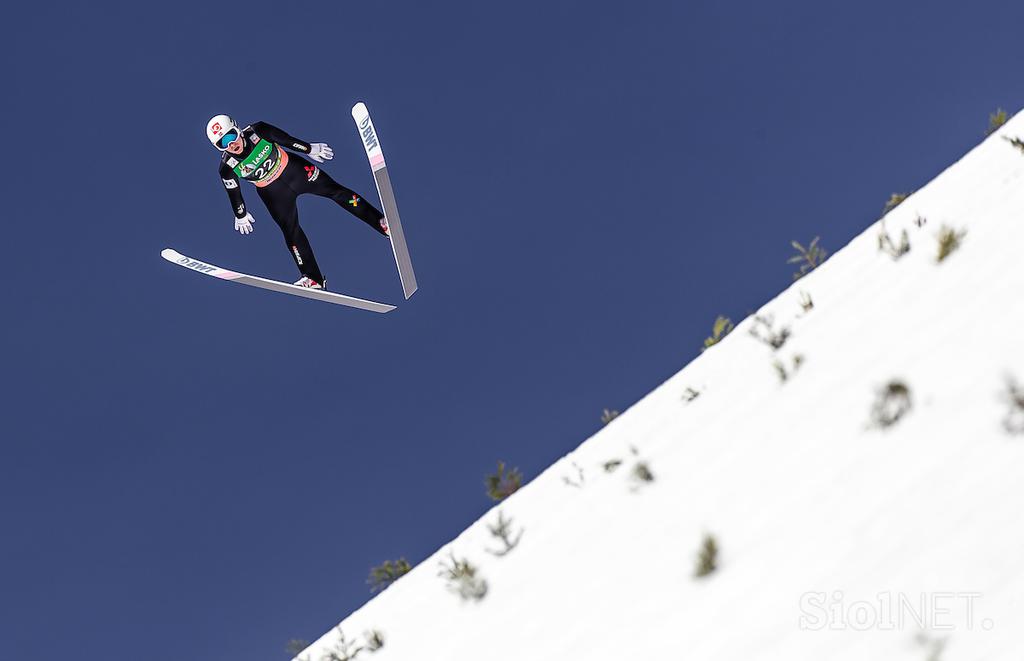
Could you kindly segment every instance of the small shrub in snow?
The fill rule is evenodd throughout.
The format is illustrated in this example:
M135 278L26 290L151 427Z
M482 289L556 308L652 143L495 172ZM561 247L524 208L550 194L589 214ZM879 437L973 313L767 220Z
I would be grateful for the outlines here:
M696 390L691 387L687 387L682 396L683 401L688 403L693 401L701 395L700 391Z
M799 264L799 270L793 274L793 279L797 280L801 278L824 262L827 257L828 253L818 245L819 237L815 237L806 248L795 240L790 242L793 248L797 250L797 254L787 260L788 264Z
M809 293L802 291L800 293L800 304L802 309L804 313L811 311L814 307L813 300Z
M769 346L774 350L777 350L785 344L791 334L789 328L785 326L781 326L777 329L774 328L774 321L772 316L761 316L756 316L749 332L751 336L763 342Z
M1024 141L1019 138L1015 137L1013 138L1003 137L1014 147L1023 152L1024 152Z
M947 226L943 226L938 237L938 247L937 262L941 263L951 254L957 250L966 234L965 230L956 230Z
M1008 384L1006 396L1010 406L1010 408L1004 420L1004 426L1009 433L1014 434L1024 434L1024 389L1011 380Z
M878 236L878 247L879 251L884 252L890 256L893 260L897 260L910 251L909 235L905 229L901 233L899 244L895 243L882 223Z
M712 334L704 340L704 346L702 350L705 350L717 344L734 329L734 325L728 317L718 316L714 322Z
M888 384L878 391L871 413L871 419L874 426L881 428L888 428L894 425L911 410L912 404L910 388L900 380L892 380Z
M925 661L942 661L942 655L948 643L948 638L941 638L930 635L922 631L916 636L916 640L919 645L925 648L926 654Z
M352 661L365 649L354 641L348 642L346 637L340 626L337 629L339 636L339 640L334 644L333 648L324 653L321 657L321 661Z
M497 471L485 477L485 483L488 495L492 500L500 501L506 498L516 491L521 487L523 476L516 467L506 472L506 467L504 462L499 461L497 465Z
M892 193L890 197L883 206L883 217L905 201L912 193Z
M799 369L805 360L802 354L794 354L792 358L792 368L788 369L782 361L776 360L773 365L781 382L786 383Z
M654 482L654 476L647 463L643 461L639 461L634 466L632 472L632 477L638 484Z
M395 561L388 560L380 565L371 568L367 583L371 586L371 592L377 592L385 589L405 574L411 570L411 566L406 559L402 558Z
M647 483L653 482L655 478L648 464L644 461L638 459L629 473L629 479L633 484L632 491ZM625 463L622 459L617 458L613 458L604 462L602 466L605 472L609 473L613 473ZM639 453L635 447L630 446L630 453L636 458Z
M355 641L348 641L340 626L337 628L339 639L332 648L321 656L321 661L353 661L364 651L375 653L384 647L384 637L382 632L375 630L364 632L365 644L360 645ZM302 661L308 661L308 659L303 659Z
M997 110L989 116L989 123L984 135L988 136L995 132L1007 122L1008 118L1008 112L1001 108L997 108Z
M500 557L505 556L515 548L521 540L524 530L520 528L518 532L514 532L512 528L512 519L506 519L503 513L499 509L497 522L493 524L488 524L488 529L491 535L499 540L503 544L503 548L497 551L489 549L486 549L488 553Z
M613 459L606 461L603 465L604 470L609 473L614 472L624 462L620 459Z
M438 575L445 579L448 589L467 601L480 601L486 596L488 589L487 581L477 575L479 570L466 559L457 559L451 551L447 562L441 561L441 570Z
M291 659L297 656L310 645L309 641L302 639L290 639L285 646L285 650Z
M711 535L705 535L701 548L698 554L696 566L694 573L695 578L702 578L707 576L714 572L717 568L717 563L718 549L716 539Z
M584 470L574 462L571 464L577 473L577 477L575 479L564 475L562 478L564 484L577 488L582 488L584 481Z
M607 425L613 420L620 415L619 411L615 410L604 409L601 416L601 420L602 424Z
M370 631L364 632L364 638L366 642L365 649L371 652L376 652L383 648L385 644L385 639L383 633L380 631L375 629Z

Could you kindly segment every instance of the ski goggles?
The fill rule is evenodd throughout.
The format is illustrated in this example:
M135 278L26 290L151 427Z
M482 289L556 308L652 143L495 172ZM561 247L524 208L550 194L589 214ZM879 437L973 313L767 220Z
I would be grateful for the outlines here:
M229 145L240 137L239 129L232 128L227 131L220 139L216 145L219 150L223 151L227 149Z

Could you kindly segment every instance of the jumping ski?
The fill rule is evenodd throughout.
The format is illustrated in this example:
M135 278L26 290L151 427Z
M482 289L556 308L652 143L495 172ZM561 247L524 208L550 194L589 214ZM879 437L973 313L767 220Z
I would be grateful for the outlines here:
M352 115L362 139L363 143L373 174L381 202L383 211L389 230L391 242L404 293L406 299L410 298L418 287L410 256L401 223L393 191L381 146L367 108L364 103L358 102L352 109Z
M315 289L231 271L226 269L185 256L172 249L166 248L160 254L165 260L191 270L221 279L287 294L380 313L385 313L395 309L394 306L335 293L321 289Z

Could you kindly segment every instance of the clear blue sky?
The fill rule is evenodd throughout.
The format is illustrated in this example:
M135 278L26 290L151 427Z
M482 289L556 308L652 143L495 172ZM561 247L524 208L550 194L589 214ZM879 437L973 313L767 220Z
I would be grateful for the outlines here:
M59 653L83 661L142 656L149 661L282 660L288 638L316 638L366 600L368 567L388 558L423 559L487 509L481 478L501 458L532 476L597 430L602 408L624 409L695 357L717 313L740 319L790 283L789 241L820 235L826 248L837 249L875 220L887 196L925 183L981 139L991 110L1020 108L1020 2L711 2L317 3L256 1L241 3L21 3L6 10L2 76L4 261L3 406L0 461L0 658L19 659ZM422 289L396 311L382 317L205 279L159 259L166 245L223 266L288 280L297 277L278 231L249 185L242 188L257 220L253 236L238 236L203 126L214 113L274 123L301 138L331 143L337 156L327 169L336 179L369 196L374 185L348 110L359 99L369 104L387 156ZM388 244L327 200L300 201L301 219L334 290L394 302L402 297Z

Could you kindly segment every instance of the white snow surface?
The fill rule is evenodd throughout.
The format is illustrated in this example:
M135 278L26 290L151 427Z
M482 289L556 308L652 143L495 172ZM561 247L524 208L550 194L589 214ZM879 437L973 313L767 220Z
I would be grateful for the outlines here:
M1024 435L1013 435L1002 425L1010 410L1007 379L1024 380L1024 155L1003 138L1024 137L1023 112L887 215L884 224L895 241L905 229L913 249L897 261L878 250L879 222L757 311L792 330L790 340L777 351L749 335L753 317L467 529L304 651L298 658L319 661L335 648L342 630L350 642L375 628L386 636L383 649L358 655L374 661L872 660L1024 660ZM490 589L482 601L462 601L437 574L449 552L476 565ZM911 388L912 410L886 430L871 426L871 409L880 389L896 378ZM501 546L487 530L500 510L525 532L518 547L502 558L486 552ZM713 534L720 548L717 571L700 580L693 575L704 534ZM943 224L966 232L959 250L937 263L938 234ZM773 362L791 367L795 355L803 356L802 366L783 384ZM650 467L654 482L637 481L632 471L640 460ZM804 312L800 292L811 295L815 307ZM611 473L603 465L614 458L624 462ZM694 401L683 401L689 387L701 392Z

